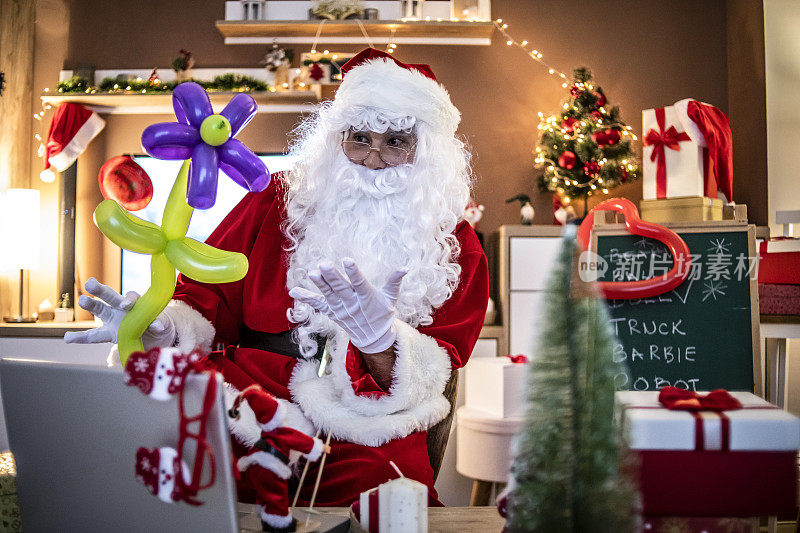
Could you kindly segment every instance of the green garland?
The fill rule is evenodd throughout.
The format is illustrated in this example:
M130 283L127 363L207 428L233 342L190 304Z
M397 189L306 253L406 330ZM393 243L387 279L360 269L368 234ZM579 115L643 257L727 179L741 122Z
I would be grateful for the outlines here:
M113 78L106 78L97 86L91 85L87 79L75 76L58 84L56 89L60 93L86 93L93 94L98 92L124 94L143 93L170 93L180 83L191 81L197 83L210 92L218 91L235 92L270 91L270 86L265 82L252 77L233 73L216 76L212 81L204 81L192 79L169 82L160 82L154 83L149 80L128 80L121 76Z

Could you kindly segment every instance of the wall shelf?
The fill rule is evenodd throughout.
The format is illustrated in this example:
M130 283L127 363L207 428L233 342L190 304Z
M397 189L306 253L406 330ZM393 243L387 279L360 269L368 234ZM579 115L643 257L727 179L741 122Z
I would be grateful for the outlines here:
M494 26L492 22L435 21L360 21L373 44L390 44L459 45L490 45ZM226 44L271 44L275 38L282 43L313 43L321 21L241 21L218 20L215 25L224 38ZM367 40L362 33L360 25L354 19L340 21L326 21L322 27L317 42L321 44L368 44Z
M172 93L147 94L133 93L122 94L118 93L98 93L93 94L75 93L46 93L41 96L41 100L54 106L64 102L73 102L82 104L101 114L173 114ZM295 113L312 111L320 99L314 91L259 91L248 93L257 101L259 113ZM220 111L237 92L220 91L208 93L215 111Z

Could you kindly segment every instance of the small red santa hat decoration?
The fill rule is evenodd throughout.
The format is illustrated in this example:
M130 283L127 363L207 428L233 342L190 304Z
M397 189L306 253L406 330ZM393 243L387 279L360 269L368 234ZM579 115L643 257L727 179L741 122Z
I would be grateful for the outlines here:
M474 228L476 228L479 221L481 220L485 206L474 201L475 200L470 199L465 209L464 215L464 219Z
M552 200L554 212L554 216L553 225L564 225L569 222L570 222L576 218L576 214L573 206L569 204L565 204L558 195L554 194Z
M150 493L167 503L182 501L192 502L192 495L184 488L189 484L188 469L185 463L179 461L177 451L170 447L165 447L150 449L141 446L136 453L136 480L144 485Z
M47 140L44 165L46 170L53 167L60 172L66 170L85 150L94 137L100 133L105 126L105 122L98 114L79 104L73 103L62 103L57 109L50 123Z
M183 389L186 377L194 364L200 359L200 354L196 352L185 354L177 348L154 348L146 352L136 352L131 355L126 363L123 378L126 385L138 387L145 394L156 400L165 401Z
M732 201L732 176L733 172L732 159L732 134L728 117L721 111L714 106L691 99L683 99L674 104L681 124L692 141L706 149L704 174L705 178L704 196L713 198L720 197L726 202Z
M270 394L265 391L258 385L253 385L243 390L235 399L229 413L232 418L237 419L239 415L240 404L242 400L246 401L255 416L257 424L263 432L269 432L277 428L282 424L285 417L285 408Z
M330 110L334 113L344 113L355 108L364 107L373 108L401 116L411 116L430 125L439 132L451 135L455 132L460 120L460 113L451 102L448 92L438 83L430 66L423 64L404 64L388 53L368 47L349 60L341 69L343 80L338 89Z

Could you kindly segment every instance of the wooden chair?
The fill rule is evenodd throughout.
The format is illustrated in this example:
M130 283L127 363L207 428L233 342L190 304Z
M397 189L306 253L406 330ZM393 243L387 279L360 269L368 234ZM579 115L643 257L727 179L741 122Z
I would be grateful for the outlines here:
M429 460L434 473L433 477L434 483L438 476L449 437L453 418L455 410L455 405L458 392L458 370L453 370L450 378L446 386L443 394L450 404L450 409L446 417L427 431L427 447L429 456Z

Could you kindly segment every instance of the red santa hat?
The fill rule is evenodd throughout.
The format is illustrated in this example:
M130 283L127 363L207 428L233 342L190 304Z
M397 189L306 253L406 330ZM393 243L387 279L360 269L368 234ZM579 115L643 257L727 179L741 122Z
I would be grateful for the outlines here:
M705 176L704 196L714 198L721 196L726 203L732 201L732 134L728 117L723 112L711 105L691 99L678 100L674 105L681 124L692 141L705 148L704 172Z
M45 169L49 169L51 165L60 172L65 170L83 153L90 142L105 127L105 121L96 113L79 104L73 103L62 103L57 109L50 123L46 145L45 164Z
M146 352L134 352L127 360L123 376L125 384L138 387L145 394L156 400L165 401L183 389L186 377L194 364L200 359L199 353L193 352L187 355L176 348L154 348Z
M234 401L231 412L234 419L238 414L239 405L242 400L246 401L255 416L257 424L262 431L269 432L280 426L284 419L285 415L285 408L270 394L265 391L258 385L252 385L241 392Z
M451 102L448 92L437 81L430 67L423 64L404 64L389 54L372 48L368 48L359 53L342 66L341 70L343 81L338 89L331 110L336 111L344 111L358 107L368 107L403 116L411 116L422 122L426 122L441 132L452 135L460 122L460 113Z
M170 503L180 501L193 502L192 495L184 489L190 480L187 479L188 471L186 464L179 461L177 451L170 447L166 447L150 449L141 446L137 451L135 473L137 481L145 486L149 492L165 502Z

